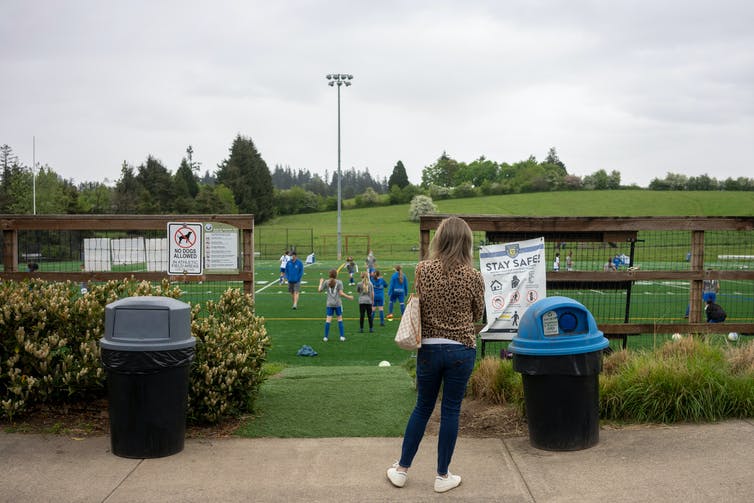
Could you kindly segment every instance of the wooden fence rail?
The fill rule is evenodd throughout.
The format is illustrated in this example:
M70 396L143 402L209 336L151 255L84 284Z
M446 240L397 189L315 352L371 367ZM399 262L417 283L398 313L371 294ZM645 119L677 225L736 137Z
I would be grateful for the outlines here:
M629 268L617 272L593 271L565 271L564 266L558 273L547 273L547 289L578 289L597 284L602 287L626 290L626 313L624 323L606 323L595 316L599 328L609 337L621 337L626 344L626 336L642 334L701 333L738 332L742 334L754 334L754 316L741 322L726 322L722 325L703 322L702 290L704 280L731 280L754 282L754 269L705 269L705 235L710 232L730 231L747 238L741 242L753 243L754 217L514 217L498 215L457 215L465 220L473 231L484 232L488 242L500 243L542 237L553 246L561 241L601 243L606 246L621 243L630 249L631 261L640 231L680 231L687 233L690 251L688 270L649 270ZM688 322L633 323L629 319L632 286L639 282L652 281L689 281L689 309ZM428 257L431 234L448 215L425 215L420 218L420 257Z
M237 215L0 215L0 225L3 237L3 271L0 275L3 279L19 280L35 277L53 281L72 281L79 282L121 279L126 276L139 280L158 281L167 278L173 281L199 282L208 280L219 281L242 281L245 292L253 294L254 272L254 217L250 214ZM241 266L238 273L202 275L169 275L165 272L138 272L82 271L76 272L44 271L24 272L19 269L19 231L84 231L105 232L163 231L167 234L167 226L169 222L225 223L238 229L241 233Z

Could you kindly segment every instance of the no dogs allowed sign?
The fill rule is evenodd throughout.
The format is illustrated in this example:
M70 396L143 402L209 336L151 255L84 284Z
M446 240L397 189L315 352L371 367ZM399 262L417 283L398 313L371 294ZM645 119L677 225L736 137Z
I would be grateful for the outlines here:
M201 275L203 271L202 248L202 223L185 223L169 222L168 227L169 259L168 274L173 275Z

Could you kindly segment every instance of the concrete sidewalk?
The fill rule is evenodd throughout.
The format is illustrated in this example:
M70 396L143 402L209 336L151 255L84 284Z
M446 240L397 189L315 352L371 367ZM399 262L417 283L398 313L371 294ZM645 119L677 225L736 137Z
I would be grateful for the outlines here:
M487 501L524 502L743 502L754 500L754 421L729 421L715 424L603 429L597 446L576 452L550 452L531 448L527 437L503 440L459 438L451 470L463 476L462 486L446 494L433 493L436 437L425 437L404 489L393 488L387 480L384 471L399 455L401 438L254 439L187 440L184 451L173 456L145 460L120 458L111 454L109 437L74 439L67 437L0 433L0 502L27 502L268 502Z

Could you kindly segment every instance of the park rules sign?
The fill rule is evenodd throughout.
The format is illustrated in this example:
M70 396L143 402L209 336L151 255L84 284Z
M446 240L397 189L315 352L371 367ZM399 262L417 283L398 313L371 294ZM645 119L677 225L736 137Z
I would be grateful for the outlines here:
M487 324L481 333L490 332L517 333L519 320L530 306L539 299L546 297L546 281L544 237L530 240L484 246L480 247L480 267L485 283L485 297Z
M203 271L202 248L202 223L185 223L169 222L168 227L169 259L168 274L173 275L201 275Z

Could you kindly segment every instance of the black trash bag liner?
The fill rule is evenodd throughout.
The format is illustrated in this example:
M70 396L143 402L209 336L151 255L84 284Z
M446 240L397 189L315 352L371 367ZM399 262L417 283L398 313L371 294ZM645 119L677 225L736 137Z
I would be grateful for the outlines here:
M163 351L125 351L101 349L101 358L105 370L118 373L134 375L141 375L154 374L164 369L191 365L195 357L195 347Z
M599 374L602 369L602 362L603 350L593 352L569 355L537 356L514 354L513 359L514 370L520 373L528 375L557 375L586 376Z

